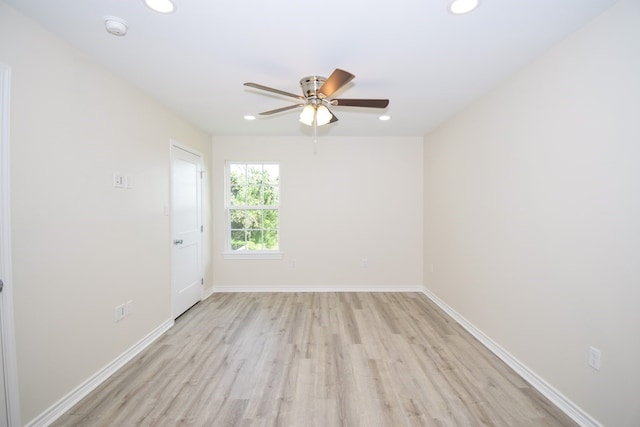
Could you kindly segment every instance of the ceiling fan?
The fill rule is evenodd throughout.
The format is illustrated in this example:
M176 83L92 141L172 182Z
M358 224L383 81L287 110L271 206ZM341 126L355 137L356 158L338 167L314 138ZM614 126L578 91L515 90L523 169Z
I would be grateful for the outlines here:
M315 125L320 126L338 121L337 117L330 111L329 107L337 106L375 108L386 108L389 103L389 99L354 99L332 98L330 96L355 78L355 75L340 69L335 69L328 79L321 76L312 76L301 78L300 83L303 95L299 95L251 82L243 83L246 86L290 97L297 99L299 103L259 113L261 115L269 115L303 107L300 117L301 122L310 126Z

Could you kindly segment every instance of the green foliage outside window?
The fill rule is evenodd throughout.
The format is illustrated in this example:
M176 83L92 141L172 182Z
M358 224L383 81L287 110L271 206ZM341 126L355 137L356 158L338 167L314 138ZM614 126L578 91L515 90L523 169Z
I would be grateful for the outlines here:
M229 180L231 250L241 250L256 251L278 249L279 211L279 164L246 164L232 163L230 167Z

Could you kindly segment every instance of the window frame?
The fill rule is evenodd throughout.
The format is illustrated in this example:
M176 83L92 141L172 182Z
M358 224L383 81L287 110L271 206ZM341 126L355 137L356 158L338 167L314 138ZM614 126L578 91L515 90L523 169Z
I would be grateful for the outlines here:
M243 161L227 160L225 163L224 192L225 224L225 249L223 255L225 259L237 260L258 259L264 260L275 259L282 259L283 255L281 248L281 224L280 220L281 216L281 164L277 161L248 161L250 160ZM278 237L278 249L270 250L233 250L231 247L231 211L234 206L231 206L231 165L278 165L278 201L277 205L258 205L254 206L248 205L243 205L239 208L248 208L255 207L264 210L278 210L278 225L277 229Z

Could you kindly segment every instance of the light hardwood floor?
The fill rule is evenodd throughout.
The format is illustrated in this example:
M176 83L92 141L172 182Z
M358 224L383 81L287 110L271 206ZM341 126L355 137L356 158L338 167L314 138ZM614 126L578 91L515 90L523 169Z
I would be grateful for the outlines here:
M214 295L194 307L179 319L172 329L57 421L56 426L179 426L367 426L571 426L575 424L420 293L229 293Z

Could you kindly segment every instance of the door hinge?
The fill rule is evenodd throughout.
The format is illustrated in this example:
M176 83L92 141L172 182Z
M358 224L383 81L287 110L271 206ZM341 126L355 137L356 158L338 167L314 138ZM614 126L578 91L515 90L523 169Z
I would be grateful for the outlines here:
M204 282L204 280L202 277L201 279L201 283L203 286Z
M200 171L199 174L200 172L200 178L203 179L203 177L204 171Z
M203 232L203 225L201 225L201 226L200 229L201 227L201 232Z

